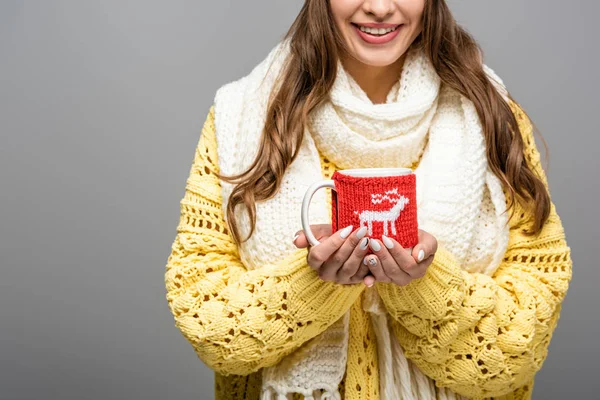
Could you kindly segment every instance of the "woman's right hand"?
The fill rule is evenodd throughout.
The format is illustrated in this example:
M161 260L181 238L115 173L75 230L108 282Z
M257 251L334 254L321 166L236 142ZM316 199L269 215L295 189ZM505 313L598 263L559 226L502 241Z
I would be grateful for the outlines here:
M354 230L352 226L347 227L338 231L332 235L331 224L319 224L311 226L311 230L320 243L314 247L309 244L303 230L297 232L293 243L299 248L309 247L307 261L310 267L317 271L321 279L328 281L332 281L342 284L353 284L363 282L370 287L374 282L374 277L369 274L370 269L362 262L368 251L368 243L369 239L365 236L368 228L364 227Z

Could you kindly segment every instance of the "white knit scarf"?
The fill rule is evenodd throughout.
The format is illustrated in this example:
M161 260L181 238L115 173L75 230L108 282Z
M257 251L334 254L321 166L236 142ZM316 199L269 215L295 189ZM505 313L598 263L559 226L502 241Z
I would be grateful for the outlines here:
M464 270L492 275L499 264L509 242L505 199L501 183L488 167L481 124L473 103L441 82L431 63L420 48L410 48L399 80L389 93L385 104L373 104L364 92L339 63L338 73L328 101L312 113L298 157L286 171L282 185L274 198L257 204L256 232L239 248L242 261L249 270L274 265L297 250L292 243L293 234L300 229L300 209L305 190L322 175L319 151L340 168L382 167L406 167L421 159L416 169L418 218L419 227L435 236L440 245L451 251ZM246 76L222 86L215 95L215 119L220 171L226 175L245 171L260 150L261 132L264 124L268 97L289 50L289 41L282 41ZM347 360L349 311L324 331L273 366L263 369L262 399L291 399L294 392L302 393L307 399L340 399L338 386L344 375ZM384 400L413 399L455 399L461 397L448 390L434 387L434 383L404 356L401 346L388 327L388 316L374 286L366 290L363 307L370 315L377 339L380 386L380 398ZM330 219L324 190L312 197L311 223L328 223ZM239 206L236 216L242 235L246 236L250 227L247 215ZM507 94L501 79L485 64L484 69L505 100ZM231 184L221 181L224 211L232 189Z

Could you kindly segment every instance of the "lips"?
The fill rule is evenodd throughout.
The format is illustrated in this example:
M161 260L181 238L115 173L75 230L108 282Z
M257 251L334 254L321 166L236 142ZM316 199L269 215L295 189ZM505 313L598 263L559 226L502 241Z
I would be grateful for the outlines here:
M373 45L382 45L387 43L393 40L399 33L403 28L403 24L398 25L392 24L375 24L371 23L365 24L360 25L355 23L351 23L355 31L360 38L366 43ZM382 35L375 35L365 32L360 29L360 26L365 27L381 29L387 29L396 27L396 29Z
M403 24L380 23L359 23L351 22L351 24L357 27L361 27L378 28L382 28L384 29L398 27Z

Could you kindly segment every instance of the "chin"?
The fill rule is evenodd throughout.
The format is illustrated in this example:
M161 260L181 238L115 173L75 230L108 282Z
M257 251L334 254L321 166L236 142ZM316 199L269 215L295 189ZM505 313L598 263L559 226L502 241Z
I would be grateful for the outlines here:
M399 53L395 55L384 54L380 55L374 55L360 54L356 55L357 60L364 64L371 66L378 67L385 67L393 64L401 58L404 53Z

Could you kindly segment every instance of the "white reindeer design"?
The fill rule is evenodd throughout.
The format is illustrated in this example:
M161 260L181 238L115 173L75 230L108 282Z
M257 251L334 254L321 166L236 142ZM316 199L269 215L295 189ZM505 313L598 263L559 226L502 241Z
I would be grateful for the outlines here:
M374 204L379 204L386 200L394 205L391 209L384 211L365 210L359 213L359 211L354 211L355 214L359 215L360 221L360 226L363 227L367 223L369 236L373 234L373 222L383 222L384 235L388 235L388 224L391 224L392 235L396 235L396 222L405 206L409 201L407 197L398 194L398 188L393 189L385 192L384 195L378 194L371 194L371 202Z

